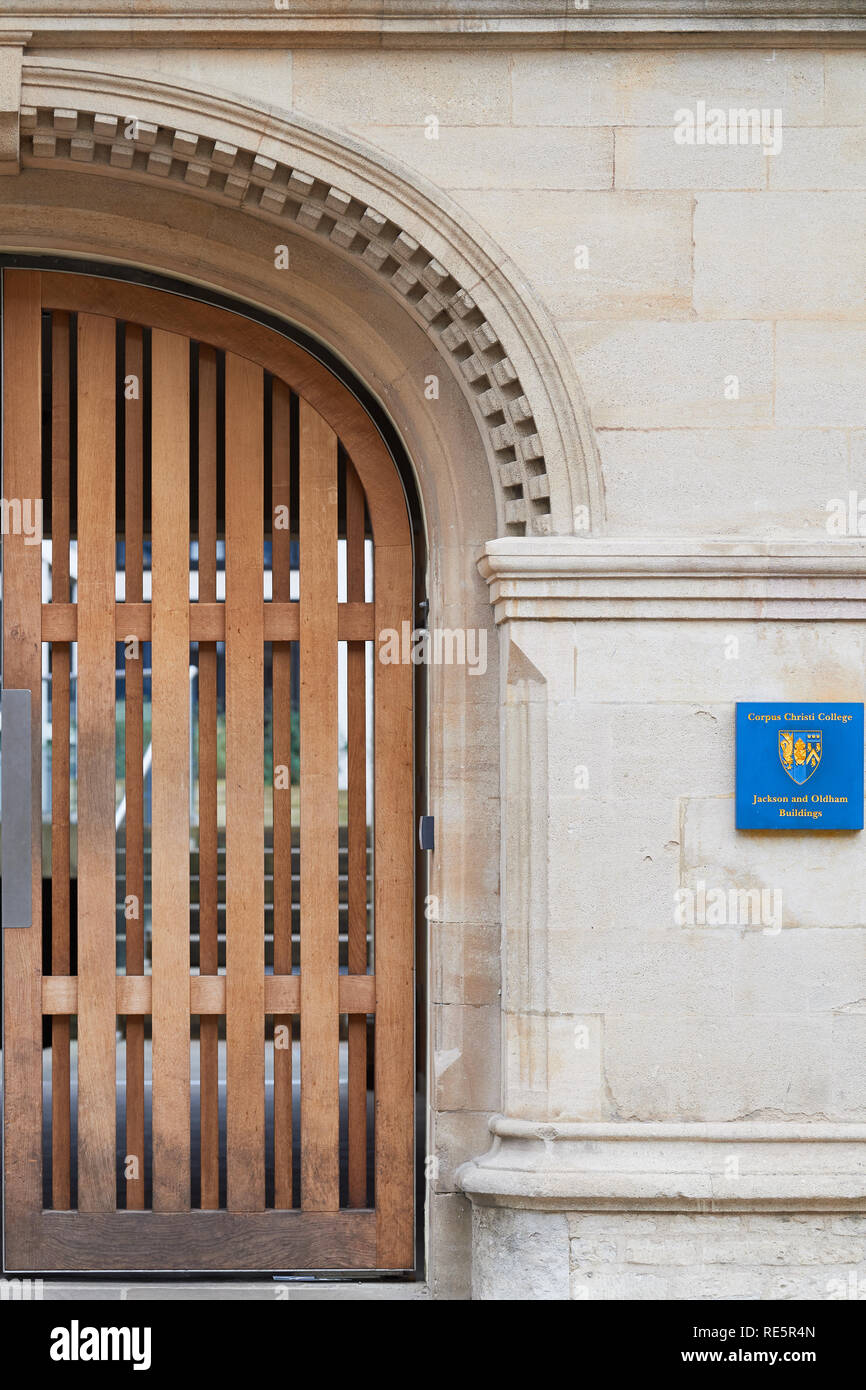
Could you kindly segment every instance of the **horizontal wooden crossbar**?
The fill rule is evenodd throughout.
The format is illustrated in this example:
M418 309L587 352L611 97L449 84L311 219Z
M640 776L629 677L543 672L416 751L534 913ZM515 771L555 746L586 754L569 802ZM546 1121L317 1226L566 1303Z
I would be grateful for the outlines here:
M97 1213L69 1211L42 1211L30 1219L21 1215L16 1221L17 1248L27 1254L10 1268L18 1270L174 1270L273 1271L301 1269L372 1269L377 1267L376 1215L370 1210L312 1212L301 1210L236 1211L196 1210L182 1212L120 1211Z
M366 641L375 639L374 604L353 602L337 604L337 634L340 641ZM189 606L190 641L207 642L225 641L225 607L224 603L192 602ZM299 604L295 602L275 602L263 602L265 641L298 641L300 636ZM42 604L41 632L43 642L77 642L77 604L59 603ZM151 605L147 603L117 603L115 607L115 639L120 642L133 638L143 642L151 641Z
M218 1015L226 1013L226 976L190 975L189 1010L191 1014ZM128 1016L145 1015L152 1013L152 976L118 976L116 980L116 1014ZM300 975L265 976L264 989L265 1013L279 1015L300 1014L301 998ZM339 979L339 1012L345 1014L375 1014L375 975L341 975ZM42 1011L44 1015L75 1015L78 1008L78 979L74 976L45 976L42 981Z

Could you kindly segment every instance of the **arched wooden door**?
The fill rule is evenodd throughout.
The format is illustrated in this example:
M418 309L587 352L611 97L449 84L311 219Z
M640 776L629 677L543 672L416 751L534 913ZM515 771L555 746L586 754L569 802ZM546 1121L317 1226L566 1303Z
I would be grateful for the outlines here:
M172 294L98 278L15 269L4 273L4 499L43 503L43 543L13 523L4 544L3 854L4 885L6 1268L10 1270L399 1270L413 1267L413 837L412 666L375 660L376 634L412 618L412 549L406 502L397 471L373 423L349 391L291 341L244 317Z

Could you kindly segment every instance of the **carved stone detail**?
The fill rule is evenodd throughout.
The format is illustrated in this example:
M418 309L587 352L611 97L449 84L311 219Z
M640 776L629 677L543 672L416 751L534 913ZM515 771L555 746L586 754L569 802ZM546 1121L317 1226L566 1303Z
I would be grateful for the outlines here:
M21 97L23 51L30 37L30 33L8 31L0 34L0 175L16 174L20 167L20 149L19 116Z
M390 219L341 190L298 169L219 140L209 140L187 130L159 126L104 112L26 106L21 113L21 161L41 166L72 163L108 166L136 177L176 181L222 199L252 215L294 225L303 234L324 239L374 272L418 319L449 360L486 436L498 479L506 535L549 534L551 530L550 488L542 443L530 401L496 331L464 287L421 243Z

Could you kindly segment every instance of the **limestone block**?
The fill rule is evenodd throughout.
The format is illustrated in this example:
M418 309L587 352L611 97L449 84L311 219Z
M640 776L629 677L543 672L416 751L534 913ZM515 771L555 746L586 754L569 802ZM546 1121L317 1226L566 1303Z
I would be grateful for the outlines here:
M675 142L672 120L667 127L621 127L615 131L615 187L625 189L762 189L766 187L768 174L779 155L768 157L759 145L686 145ZM783 130L783 145L791 136Z
M842 1297L851 1277L857 1278L857 1266L824 1266L820 1271L796 1267L765 1269L755 1265L747 1268L717 1266L710 1271L700 1267L674 1268L667 1267L648 1273L635 1266L622 1272L597 1271L593 1273L578 1270L572 1276L572 1299L632 1301L637 1300L664 1301L776 1301L823 1300Z
M733 760L732 756L733 714L730 705L665 703L660 691L658 703L630 703L628 690L623 688L621 700L603 704L587 700L554 706L549 713L551 745L562 754L551 759L550 786L552 795L573 797L576 807L597 798L619 802L652 799L660 803L687 793L712 795L733 790ZM575 781L589 784L576 788ZM581 627L578 637L579 664Z
M852 477L845 435L839 431L787 427L846 423L845 414L866 418L866 394L857 403L854 394L858 382L866 383L866 364L854 360L856 337L866 342L866 333L840 332L840 326L818 330L818 337L837 346L832 358L839 363L842 380L823 370L808 348L817 330L798 331L780 352L780 380L786 384L777 392L777 411L786 428L762 429L600 430L598 435L609 523L622 535L741 535L766 539L804 536L827 538L827 499L846 496Z
M856 832L806 833L735 830L732 797L698 798L683 798L681 880L683 886L694 888L699 880L727 892L733 888L764 888L781 894L782 930L804 927L861 927L866 925L866 899L862 887L866 865L866 838Z
M435 1002L471 1005L498 1004L501 978L500 946L501 924L496 920L488 924L441 922L431 922L429 930L434 944L431 965L431 995Z
M672 894L679 851L677 801L639 800L585 800L578 805L568 798L564 805L553 800L551 810L548 920L552 928L604 931L617 929L665 926L670 919ZM611 862L610 845L617 846L615 871Z
M698 100L726 107L782 107L784 125L819 125L823 119L823 65L821 53L777 50L774 58L757 48L750 51L732 50L661 52L515 52L512 78L515 125L562 125L673 126L674 112L681 107L693 107Z
M832 1086L832 1103L834 1112L844 1119L853 1121L866 1119L866 995L861 993L860 998L849 1005L851 1012L837 1013L833 1017Z
M650 1216L614 1212L569 1215L572 1298L586 1300L646 1298L677 1299L836 1299L862 1296L862 1263L866 1254L866 1218L859 1214L843 1217L806 1213L698 1215L660 1212Z
M866 127L843 125L816 129L793 129L785 132L782 149L778 155L766 161L770 189L832 190L837 189L863 190L866 186Z
M859 126L866 124L866 74L862 60L862 53L828 52L824 55L825 75L825 120L828 125Z
M763 701L806 700L861 701L866 693L866 646L857 624L841 622L801 623L726 623L693 619L685 623L669 620L641 621L589 622L576 625L578 692L586 692L593 701L621 702L625 691L634 704L651 704L660 700L697 703L705 708L734 704L747 689L749 698ZM726 643L730 635L738 638L737 659L726 657Z
M456 1191L455 1174L460 1165L488 1149L490 1144L489 1122L490 1116L489 1112L460 1111L440 1111L436 1113L431 1156L437 1160L436 1176L431 1179L431 1185L438 1192Z
M293 54L286 50L248 49L243 46L207 47L206 48L164 47L155 52L151 49L129 46L114 50L97 46L88 51L88 65L90 69L152 78L156 81L179 86L184 91L199 86L242 95L266 107L291 108Z
M474 1300L566 1301L569 1297L569 1248L566 1215L560 1212L542 1212L492 1207L476 1207L473 1211L472 1295Z
M789 193L698 192L694 218L694 305L700 317L758 317L844 319L862 318L866 307L866 260L861 252L866 231L866 194L854 192Z
M746 322L723 323L618 321L611 323L562 323L559 328L569 349L589 405L593 424L598 428L639 429L731 428L771 424L773 405L773 342L771 325Z
M333 124L348 126L416 125L423 136L425 117L434 115L442 125L500 125L508 123L510 102L508 53L481 51L451 53L424 51L394 51L389 53L304 50L295 51L293 65L293 103L296 110Z
M779 324L777 332L777 383L776 410L779 423L786 426L806 427L810 426L862 428L866 423L866 328L851 324L788 324Z
M822 1232L820 1240L816 1240L811 1232L805 1232L796 1239L780 1230L776 1237L747 1235L745 1239L719 1240L704 1239L701 1255L703 1263L729 1265L751 1264L761 1266L808 1266L856 1264L866 1256L866 1244L861 1240L848 1240Z
M611 188L613 180L613 131L600 127L550 130L546 128L516 128L509 126L441 126L437 139L427 139L418 124L407 126L372 126L365 129L364 137L447 190L492 189L562 190Z
M671 914L670 925L641 930L586 931L564 930L551 931L549 938L549 1008L576 1016L631 1013L664 1016L670 1013L673 981L679 1006L691 1012L726 1015L733 1011L739 947L729 934L676 928Z
M650 1300L655 1301L666 1300L672 1297L670 1279L666 1276L634 1271L625 1272L589 1269L578 1264L570 1276L570 1298L574 1301L595 1301L618 1300L639 1301Z
M499 1055L500 1010L498 1000L495 1004L478 1007L439 1005L435 1012L433 1027L434 1035L432 1061L433 1092L437 1108L445 1110L497 1110L501 1101Z
M786 1013L801 1012L803 1016L833 1012L842 1018L857 1011L866 996L866 930L855 928L848 929L815 927L770 934L751 930L743 932L731 947L734 992L733 1011L739 1013Z
M627 1240L625 1244L625 1259L627 1263L638 1265L661 1265L690 1266L702 1261L701 1243L696 1239L670 1237L662 1244L655 1240Z
M601 1019L587 1015L573 1016L508 1013L504 1015L506 1086L504 1110L509 1114L527 1118L550 1118L562 1120L590 1120L602 1118L605 1112L602 1074Z
M487 782L478 787L459 777L448 778L431 806L436 817L437 856L449 867L441 887L439 908L444 919L467 921L491 920L498 910L499 870L500 809L498 795L489 794Z
M670 1118L705 1120L732 1120L740 1118L839 1117L831 1115L832 1021L826 1017L742 1015L729 1017L689 1014L674 1007L669 1016L639 1015L607 1015L604 1027L605 1076L613 1114L623 1119L658 1120Z
M429 1192L427 1210L428 1214L429 1272L431 1294L434 1299L465 1300L471 1299L471 1246L472 1224L471 1203L463 1194Z
M520 191L478 190L455 195L516 261L557 318L684 317L691 309L692 237L690 196L676 192L632 193L607 191L570 193L553 191L528 200ZM580 248L587 248L585 269Z
M617 1257L617 1244L613 1241L594 1238L579 1238L570 1240L570 1253L573 1265L605 1263L613 1263Z

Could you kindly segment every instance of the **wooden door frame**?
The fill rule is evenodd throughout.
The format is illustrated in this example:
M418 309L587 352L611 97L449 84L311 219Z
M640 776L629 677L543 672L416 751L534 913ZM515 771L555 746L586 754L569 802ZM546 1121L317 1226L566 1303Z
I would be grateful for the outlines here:
M0 263L15 271L22 286L30 275L41 278L42 307L122 319L200 339L251 360L286 381L319 412L346 444L366 491L373 524L396 542L383 547L387 564L400 564L401 551L414 566L416 602L423 579L423 524L411 470L386 416L344 368L336 372L324 348L309 339L301 344L282 321L216 295L209 301L183 283L161 279L160 285L142 284L140 272L129 282L120 266L101 267L49 260L50 269L41 272L45 257L6 257ZM6 1150L8 1162L27 1174L28 1210L18 1232L18 1247L27 1253L8 1266L16 1272L80 1268L79 1253L110 1216L123 1220L127 1237L117 1243L117 1260L104 1269L161 1270L165 1266L134 1262L134 1257L159 1219L159 1213L56 1213L57 1222L64 1222L68 1263L44 1268L32 1217L41 1214L41 1129L17 1121L22 1097L4 1089L4 1108L16 1131ZM25 979L31 1017L46 1011L41 986L41 935L37 924L41 887L40 855L33 853L34 925L26 932L4 934L5 987ZM405 1229L405 1204L382 1208L361 1247L368 1257L375 1250L375 1267L367 1257L357 1267L378 1272L389 1269L410 1270L415 1260L406 1255L416 1236ZM25 685L38 692L41 680L41 642L53 636L57 615L39 632L19 627L16 653L4 651L6 686ZM29 428L19 423L19 437L28 437L31 456L38 448L39 353L22 355L4 376L4 387L18 379L18 391L10 387L9 404L13 413L31 392ZM40 548L8 545L6 549L6 604L14 619L18 592L39 584ZM214 1241L238 1239L239 1214L224 1212L193 1213L208 1218L209 1230L198 1243L211 1254ZM23 1072L34 1085L38 1059L41 1092L41 1029L11 1041L23 1059ZM28 469L33 477L34 459L22 461L5 459L4 488L15 496L15 480ZM39 745L34 739L32 824L41 828ZM406 507L395 501L397 494L381 481L384 458L400 472ZM373 631L396 625L388 609L387 583L382 583ZM414 738L415 795L422 808L424 766L423 743ZM278 1247L280 1219L297 1221L304 1213L268 1211L262 1215L270 1225L274 1251ZM198 1265L194 1240L184 1269L213 1273L214 1265ZM239 1262L223 1268L225 1272L261 1272L261 1264ZM387 1015L388 980L376 986L386 1004L376 1011ZM4 308L4 322L18 311L14 293ZM407 829L414 845L415 811L409 811ZM411 875L423 874L424 861L416 856ZM62 989L48 988L58 996L51 1007L63 1008ZM417 985L423 986L423 959L418 960ZM423 673L419 668L415 691L423 693ZM424 1033L418 1030L418 1051L423 1051ZM18 605L32 616L33 602ZM423 700L416 704L416 718L423 715ZM310 1268L350 1268L316 1263ZM34 697L34 718L40 718L38 700ZM414 1086L406 1109L414 1109ZM386 901L378 909L385 921ZM41 837L34 833L35 852ZM335 1227L335 1251L340 1241Z

